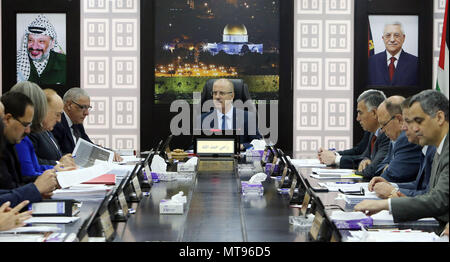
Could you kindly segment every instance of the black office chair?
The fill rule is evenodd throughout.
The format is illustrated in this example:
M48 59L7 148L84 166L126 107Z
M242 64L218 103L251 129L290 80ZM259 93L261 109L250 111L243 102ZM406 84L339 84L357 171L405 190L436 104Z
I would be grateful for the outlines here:
M227 79L234 83L234 92L235 94L234 101L238 100L242 100L243 104L244 103L249 100L252 102L252 100L247 86L242 79ZM204 102L208 100L212 100L213 99L212 94L213 86L214 82L219 79L209 79L205 84L201 94L201 105L203 106ZM252 103L251 102L251 107L247 108L241 108L239 109L247 110L252 112L256 112L256 108L254 104Z

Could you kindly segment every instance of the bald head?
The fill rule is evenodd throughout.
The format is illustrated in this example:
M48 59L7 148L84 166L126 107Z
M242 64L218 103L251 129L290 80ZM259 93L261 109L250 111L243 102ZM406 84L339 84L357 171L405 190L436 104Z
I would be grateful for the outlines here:
M62 98L53 90L51 89L45 89L44 92L46 96L47 100L48 107L47 110L47 114L43 122L43 126L45 130L52 131L56 123L61 121L61 116L63 111L64 105Z
M377 112L378 120L382 131L393 141L397 140L400 135L402 131L403 119L401 106L405 98L401 96L391 96L379 105Z
M212 93L213 99L216 109L221 111L224 114L230 110L235 95L234 92L234 85L230 80L226 79L219 79L214 82L213 87Z

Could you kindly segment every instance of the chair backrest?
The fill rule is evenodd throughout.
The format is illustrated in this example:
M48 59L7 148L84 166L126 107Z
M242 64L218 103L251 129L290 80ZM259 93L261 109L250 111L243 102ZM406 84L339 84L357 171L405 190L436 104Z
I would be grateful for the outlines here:
M229 80L233 83L234 87L234 92L235 94L234 101L238 100L242 100L243 104L244 103L249 100L252 101L250 94L248 90L248 86L244 82L242 79L227 79ZM201 94L201 103L202 107L205 101L213 99L212 94L213 86L214 82L219 79L209 79L205 84ZM256 108L253 103L251 108L248 108L249 111L256 112Z

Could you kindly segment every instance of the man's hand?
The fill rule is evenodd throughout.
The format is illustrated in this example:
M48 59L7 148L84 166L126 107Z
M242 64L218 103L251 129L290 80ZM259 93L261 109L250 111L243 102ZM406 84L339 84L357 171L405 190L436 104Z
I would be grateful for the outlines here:
M114 152L114 157L113 161L118 162L124 161L123 160L123 159L118 153Z
M373 188L377 196L382 199L386 199L390 197L391 195L391 194L395 188L388 182L378 182L380 183L376 183Z
M19 212L20 210L26 206L29 202L28 200L25 200L12 209L8 206L10 206L10 202L9 201L0 206L0 231L9 230L18 227L25 226L24 221L30 218L31 218L31 212L33 211L27 211L20 213Z
M56 174L54 169L48 169L50 170L46 170L43 174L38 177L34 183L38 190L41 194L51 193L59 187L58 184L56 177Z
M322 164L331 165L335 163L336 156L334 152L332 151L325 150L318 154L319 158L319 159Z
M74 160L71 154L67 154L65 155L58 161L66 167L75 167L76 169L76 165Z
M368 190L372 192L373 190L374 192L373 186L374 188L374 185L381 182L385 182L387 183L389 182L385 179L379 176L375 176L377 177L373 177L370 181L368 185Z
M66 171L75 170L76 168L76 166L69 165L65 165L61 163L56 165L55 164L54 168L57 172L61 172Z
M361 172L369 165L371 164L371 160L369 159L365 159L361 161L358 168L358 171Z
M358 204L354 207L354 211L360 211L364 213L369 216L370 216L379 212L383 210L389 210L389 207L388 200L364 200Z

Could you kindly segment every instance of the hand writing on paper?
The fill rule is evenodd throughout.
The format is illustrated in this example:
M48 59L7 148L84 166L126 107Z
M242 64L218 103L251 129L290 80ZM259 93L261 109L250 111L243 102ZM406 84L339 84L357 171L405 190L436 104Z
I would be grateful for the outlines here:
M54 169L48 169L50 170L46 170L43 174L38 177L34 183L38 190L41 194L50 193L52 192L59 187L58 184L56 177L56 174Z
M20 213L19 212L20 210L26 206L29 202L28 200L25 200L13 208L10 208L10 203L9 201L0 206L0 231L9 230L18 227L25 226L24 221L30 218L31 218L31 211L27 211Z

